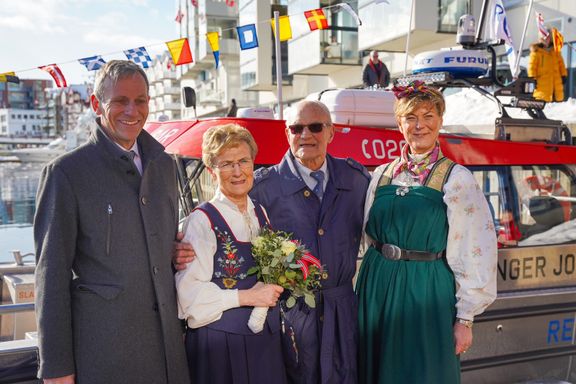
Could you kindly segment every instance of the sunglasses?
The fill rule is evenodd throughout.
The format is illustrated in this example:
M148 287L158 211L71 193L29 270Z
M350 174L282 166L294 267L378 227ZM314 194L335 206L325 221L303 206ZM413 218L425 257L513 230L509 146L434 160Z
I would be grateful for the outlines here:
M325 125L324 123L312 123L310 124L296 124L288 126L289 129L291 133L295 135L297 134L301 134L306 126L307 127L311 133L317 133L321 132Z

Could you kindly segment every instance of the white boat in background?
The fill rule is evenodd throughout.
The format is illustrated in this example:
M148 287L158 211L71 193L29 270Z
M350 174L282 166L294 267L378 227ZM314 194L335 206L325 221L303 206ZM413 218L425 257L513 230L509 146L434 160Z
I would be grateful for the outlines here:
M10 155L17 158L22 162L47 162L63 154L67 151L67 141L63 138L58 138L43 147L25 148L15 149L10 151Z
M86 112L79 117L76 126L74 130L66 131L65 136L54 140L44 147L22 148L11 150L5 155L16 157L21 162L48 162L57 157L81 145L88 140L91 130L96 128L94 111L86 110Z

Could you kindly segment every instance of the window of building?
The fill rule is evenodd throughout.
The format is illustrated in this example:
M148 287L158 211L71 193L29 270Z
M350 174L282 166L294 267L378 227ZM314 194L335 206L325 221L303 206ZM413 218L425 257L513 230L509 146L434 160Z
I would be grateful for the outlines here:
M438 31L439 32L455 33L457 30L458 22L460 17L465 14L470 13L470 0L439 0L439 8Z

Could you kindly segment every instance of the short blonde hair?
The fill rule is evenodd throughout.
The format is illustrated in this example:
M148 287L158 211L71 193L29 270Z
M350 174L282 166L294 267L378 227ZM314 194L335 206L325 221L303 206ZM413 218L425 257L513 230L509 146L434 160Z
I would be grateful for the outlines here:
M443 116L445 109L445 102L443 94L435 88L426 85L426 89L412 93L407 96L399 98L395 101L394 108L394 113L396 118L408 115L424 104L433 106L439 115Z
M213 167L214 159L226 149L239 146L241 143L245 143L249 146L252 160L254 160L258 150L257 145L253 137L249 131L243 127L237 124L227 124L210 127L203 135L202 150L202 160L206 167Z

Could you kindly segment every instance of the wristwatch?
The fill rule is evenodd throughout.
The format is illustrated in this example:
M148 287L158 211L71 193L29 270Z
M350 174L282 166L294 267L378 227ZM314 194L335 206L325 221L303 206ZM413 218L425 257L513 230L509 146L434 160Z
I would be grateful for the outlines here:
M470 329L472 329L473 325L473 320L466 320L461 318L457 318L457 322L460 324L461 324Z

